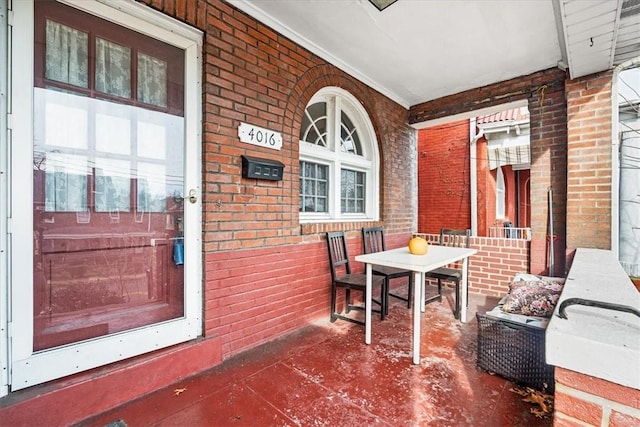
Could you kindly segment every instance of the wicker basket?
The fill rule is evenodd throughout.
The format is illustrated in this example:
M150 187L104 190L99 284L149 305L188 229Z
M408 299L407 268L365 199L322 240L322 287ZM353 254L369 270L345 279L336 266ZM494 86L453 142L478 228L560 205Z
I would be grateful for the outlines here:
M478 329L478 348L477 367L486 371L497 374L520 385L531 387L549 393L553 393L554 385L554 367L545 363L545 329L537 327L532 327L477 313Z

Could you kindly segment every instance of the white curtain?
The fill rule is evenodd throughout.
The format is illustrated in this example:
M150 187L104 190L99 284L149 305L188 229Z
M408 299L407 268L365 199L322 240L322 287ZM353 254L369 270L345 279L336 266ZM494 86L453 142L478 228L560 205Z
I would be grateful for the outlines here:
M46 61L45 76L49 79L85 88L88 88L88 34L61 24L51 21L47 21L46 28Z
M163 107L167 107L167 62L142 53L138 53L138 100L145 103Z
M96 89L101 92L125 98L131 98L131 49L100 38L96 38Z

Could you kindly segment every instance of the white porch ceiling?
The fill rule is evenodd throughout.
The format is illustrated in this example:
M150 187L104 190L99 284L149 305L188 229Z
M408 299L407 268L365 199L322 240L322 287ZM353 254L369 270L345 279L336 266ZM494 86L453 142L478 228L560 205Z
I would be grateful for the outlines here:
M380 12L367 0L226 0L233 5L406 107L474 88L557 66L569 68L570 76L574 78L605 70L640 55L640 0L521 0L515 1L493 0L460 1L438 0L399 0Z

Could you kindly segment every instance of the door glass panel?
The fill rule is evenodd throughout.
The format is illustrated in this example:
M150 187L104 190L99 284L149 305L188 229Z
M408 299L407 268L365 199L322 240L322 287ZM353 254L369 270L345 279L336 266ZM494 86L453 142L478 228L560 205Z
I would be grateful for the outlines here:
M63 24L51 19L43 20L44 63L36 68L37 83L34 89L33 201L34 221L34 351L40 351L184 317L184 222L184 124L182 96L173 97L167 88L171 85L179 94L183 87L184 55L178 49L132 33L123 38L119 26L85 17L94 21L111 40L73 28L73 19ZM159 56L141 53L146 46ZM95 71L95 79L88 79L90 69Z

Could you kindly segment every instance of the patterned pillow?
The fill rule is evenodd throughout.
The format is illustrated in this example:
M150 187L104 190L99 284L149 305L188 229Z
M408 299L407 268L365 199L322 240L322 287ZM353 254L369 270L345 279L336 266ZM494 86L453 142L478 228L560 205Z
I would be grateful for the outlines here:
M510 284L510 290L502 307L503 311L508 313L544 317L549 317L552 315L563 288L563 283L544 280L536 280L534 281L515 281Z

